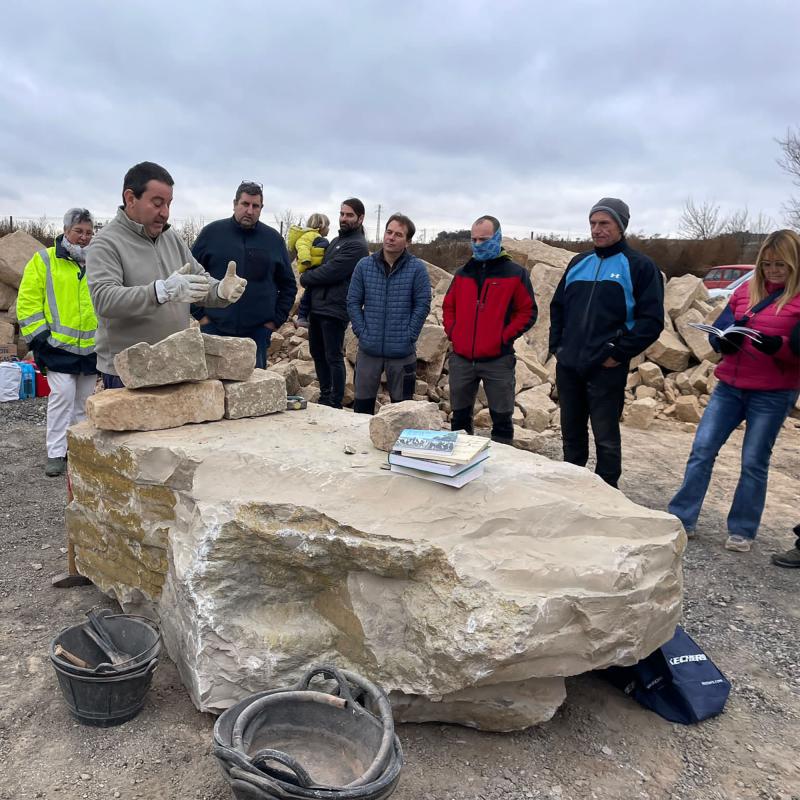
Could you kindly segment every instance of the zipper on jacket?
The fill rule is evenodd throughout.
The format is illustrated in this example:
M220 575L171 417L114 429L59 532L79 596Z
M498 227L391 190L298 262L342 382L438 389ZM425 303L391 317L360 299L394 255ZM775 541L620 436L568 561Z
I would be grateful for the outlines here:
M588 340L588 324L591 307L598 280L599 274L603 266L604 256L598 256L599 262L594 277L589 297L587 301L581 328L583 332L583 345L581 349L581 357L585 353Z
M472 354L472 360L475 361L475 351L477 331L478 321L478 317L482 301L481 296L484 290L486 279L486 269L485 264L481 264L480 271L481 276L478 285L473 331Z

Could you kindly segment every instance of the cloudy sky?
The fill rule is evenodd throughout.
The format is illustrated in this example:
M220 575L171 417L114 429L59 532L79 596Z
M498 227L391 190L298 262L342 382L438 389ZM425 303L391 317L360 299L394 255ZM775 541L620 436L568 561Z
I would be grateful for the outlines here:
M797 54L800 6L798 0L616 0L401 2L346 0L337 3L143 0L68 3L41 1L4 4L0 26L0 216L55 217L72 205L88 206L99 218L114 215L126 169L141 159L166 165L176 181L173 220L211 220L229 214L234 189L243 178L265 183L265 222L287 210L336 214L340 199L355 194L366 202L370 232L374 235L376 207L408 213L431 238L438 230L465 228L481 212L499 216L507 233L553 232L584 234L588 207L602 195L622 196L632 207L631 229L651 234L675 232L686 197L771 216L778 223L793 186L775 162L780 152L775 140L800 123L800 67Z

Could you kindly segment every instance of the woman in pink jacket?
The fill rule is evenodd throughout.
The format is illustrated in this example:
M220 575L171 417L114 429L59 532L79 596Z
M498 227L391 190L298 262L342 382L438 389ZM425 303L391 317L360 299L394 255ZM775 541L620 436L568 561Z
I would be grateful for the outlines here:
M737 289L715 325L722 330L733 324L747 326L760 334L756 340L739 333L711 338L711 344L723 357L715 372L719 380L698 427L681 486L667 508L681 520L689 536L693 535L717 454L732 432L743 420L746 424L743 443L741 472L727 520L728 536L725 549L748 552L757 533L765 502L769 461L774 443L785 419L797 400L800 389L800 359L790 346L790 340L800 321L800 237L791 230L779 230L767 236L760 250L752 279Z

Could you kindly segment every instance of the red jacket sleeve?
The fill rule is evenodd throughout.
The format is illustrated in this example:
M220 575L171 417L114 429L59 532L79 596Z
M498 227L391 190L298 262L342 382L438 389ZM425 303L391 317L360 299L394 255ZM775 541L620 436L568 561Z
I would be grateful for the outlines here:
M510 319L503 332L503 342L507 343L517 338L534 325L538 315L538 311L530 278L529 273L523 269L521 277L512 296L512 311Z
M448 339L452 339L451 335L455 322L455 285L458 278L454 277L451 282L445 295L442 308L443 314L443 326Z

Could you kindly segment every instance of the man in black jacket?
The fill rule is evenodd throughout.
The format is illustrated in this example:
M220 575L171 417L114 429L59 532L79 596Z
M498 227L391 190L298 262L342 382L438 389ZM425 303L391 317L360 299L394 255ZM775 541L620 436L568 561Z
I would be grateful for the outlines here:
M549 349L557 358L556 380L559 398L564 460L585 467L589 452L587 423L591 420L597 456L596 473L615 488L621 474L621 445L619 425L630 360L643 351L659 337L664 325L663 281L659 270L649 258L629 247L625 235L630 213L627 205L617 198L602 198L590 211L589 220L594 249L571 259L551 301L551 322Z
M344 334L348 324L347 297L351 276L358 261L369 254L363 227L365 211L363 203L358 198L350 198L342 202L339 219L339 234L326 249L322 265L301 273L300 282L303 287L311 290L311 309L309 317L309 345L320 387L319 403L336 408L342 408L346 374L343 351Z
M237 303L224 308L191 307L193 316L200 321L202 331L209 334L252 338L257 344L256 366L263 369L267 362L267 353L272 332L278 329L287 319L297 291L297 287L284 240L278 232L259 221L263 205L263 192L261 184L245 181L237 189L233 204L233 217L213 222L203 228L192 248L193 257L214 277L221 280L225 275L228 263L235 260L238 275L247 279L248 283L243 295Z

